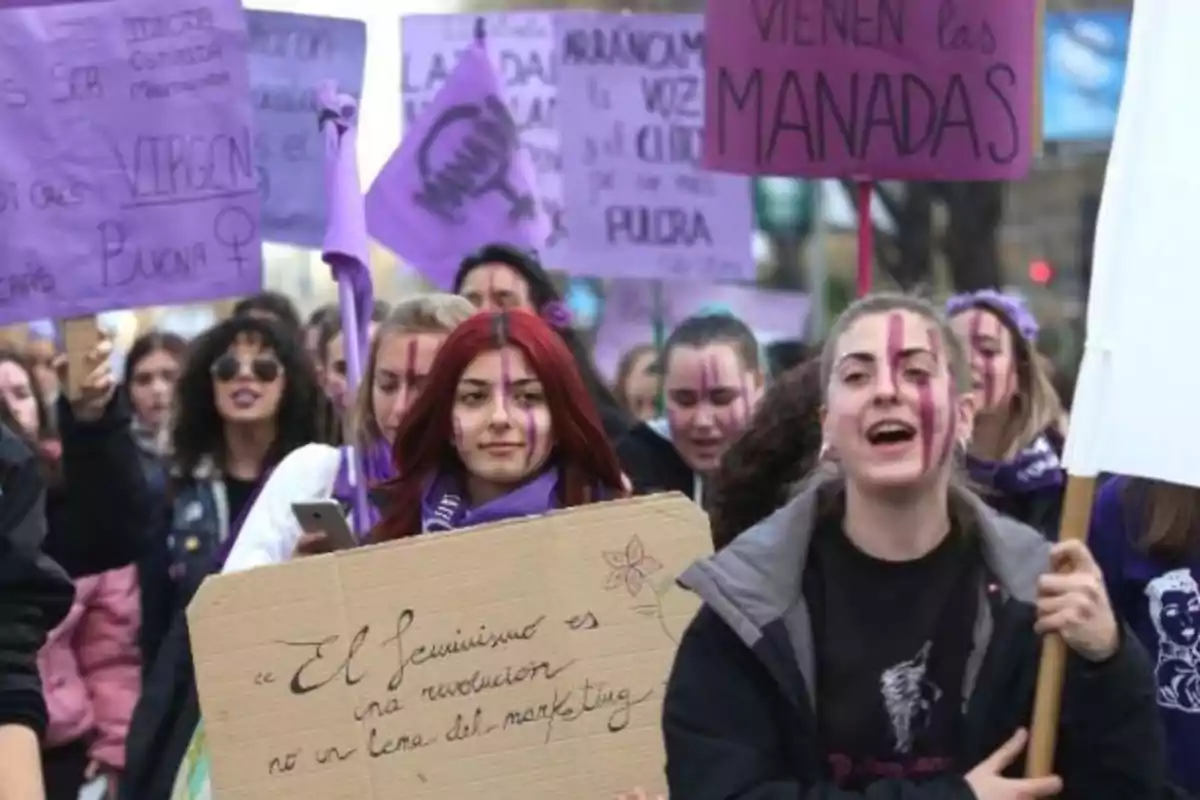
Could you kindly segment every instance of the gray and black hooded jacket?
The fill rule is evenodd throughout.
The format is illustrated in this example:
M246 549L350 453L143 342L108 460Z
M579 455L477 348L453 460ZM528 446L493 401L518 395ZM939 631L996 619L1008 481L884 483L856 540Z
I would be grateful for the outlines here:
M679 580L705 603L683 637L668 684L663 723L670 797L682 800L975 800L962 776L1029 721L1041 643L1033 630L1036 578L1047 569L1050 545L1034 530L995 513L973 494L956 490L951 501L968 529L979 534L986 567L964 688L966 717L957 773L917 784L900 780L880 780L862 794L843 791L829 782L817 731L816 662L811 624L802 586L809 543L818 519L843 487L839 478L816 479L788 504L742 534L723 550L692 565ZM1099 666L1071 657L1056 760L1067 800L1145 800L1162 796L1163 746L1150 664L1133 637L1124 637L1119 652Z

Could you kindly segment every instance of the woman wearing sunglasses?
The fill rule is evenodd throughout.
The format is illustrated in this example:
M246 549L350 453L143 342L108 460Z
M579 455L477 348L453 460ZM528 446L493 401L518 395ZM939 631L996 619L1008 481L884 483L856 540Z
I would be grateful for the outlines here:
M313 368L297 337L274 322L250 316L234 316L194 340L176 387L167 499L159 514L152 556L140 565L144 615L142 641L146 671L142 694L127 739L127 764L120 789L122 797L167 797L199 718L184 609L203 579L216 569L217 553L234 537L263 477L290 452L316 439L316 399L320 391ZM136 459L122 468L140 471Z

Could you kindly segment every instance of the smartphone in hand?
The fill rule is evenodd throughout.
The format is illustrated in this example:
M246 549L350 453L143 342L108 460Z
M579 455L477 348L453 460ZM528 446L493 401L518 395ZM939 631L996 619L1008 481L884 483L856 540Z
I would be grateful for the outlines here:
M292 510L303 532L311 534L320 533L325 535L332 551L356 548L359 543L342 511L340 504L335 499L309 502L293 503Z

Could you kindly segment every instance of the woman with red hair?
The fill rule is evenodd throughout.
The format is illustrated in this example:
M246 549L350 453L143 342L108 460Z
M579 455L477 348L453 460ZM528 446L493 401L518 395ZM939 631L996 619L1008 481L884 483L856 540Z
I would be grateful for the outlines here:
M437 352L424 389L401 422L392 447L398 476L384 486L386 516L371 534L374 541L395 540L429 531L449 530L544 512L627 495L619 464L571 355L556 333L537 315L520 309L495 313L479 313L457 327Z

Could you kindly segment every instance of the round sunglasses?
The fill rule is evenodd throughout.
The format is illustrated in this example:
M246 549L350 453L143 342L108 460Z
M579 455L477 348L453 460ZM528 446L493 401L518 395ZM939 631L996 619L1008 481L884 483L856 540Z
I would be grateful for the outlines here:
M248 362L244 362L229 352L216 359L212 364L211 371L212 375L217 381L224 382L232 381L242 373L243 366L248 366L250 374L253 378L261 382L268 383L275 381L280 375L282 368L278 360L271 356L265 355L256 356Z

